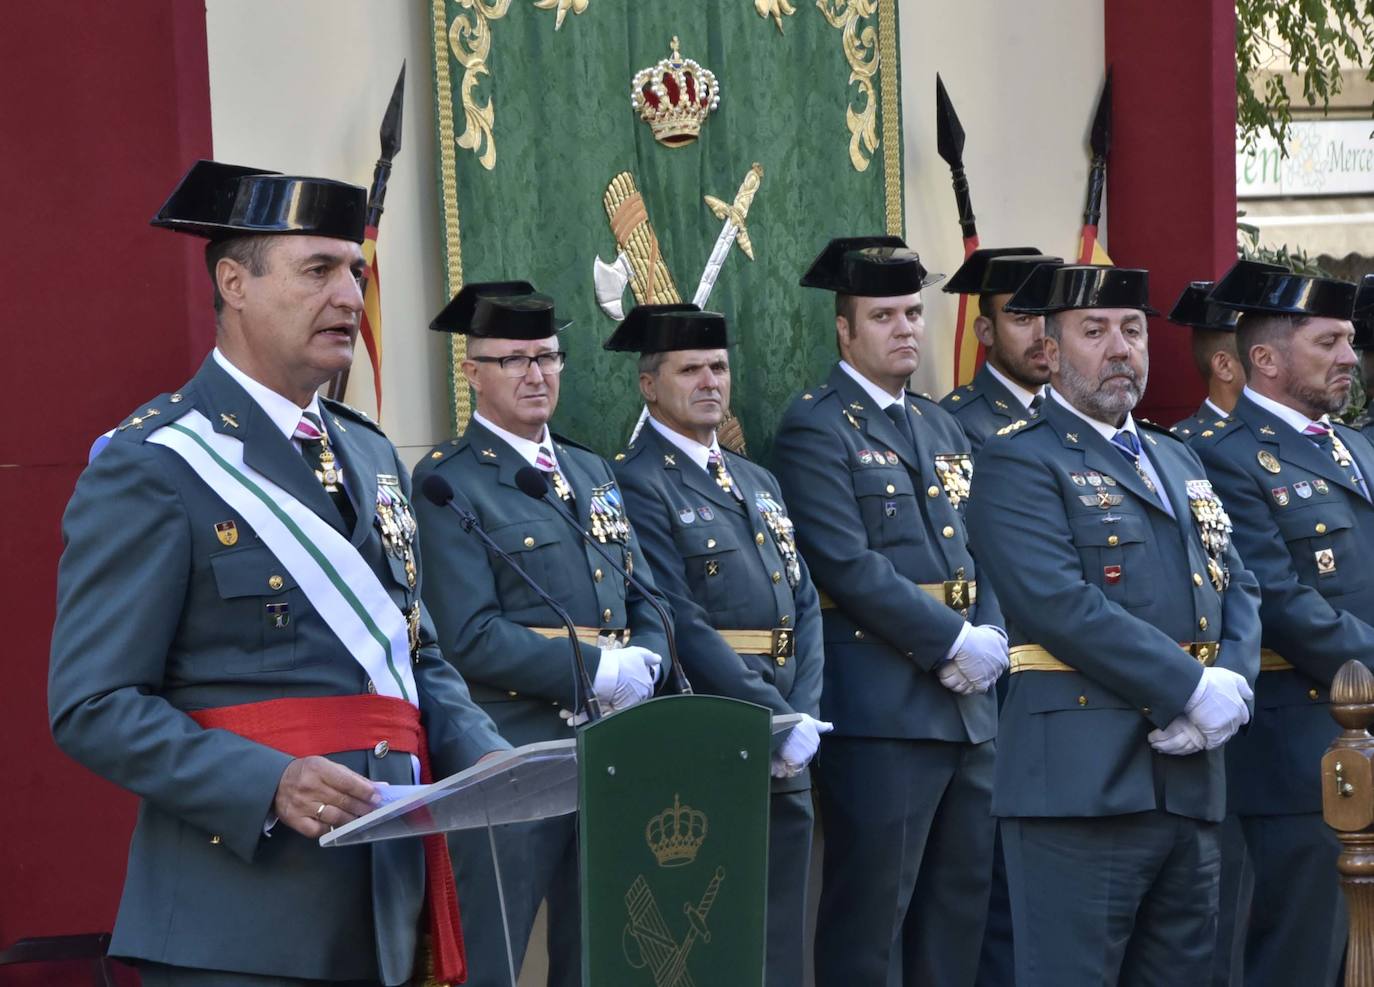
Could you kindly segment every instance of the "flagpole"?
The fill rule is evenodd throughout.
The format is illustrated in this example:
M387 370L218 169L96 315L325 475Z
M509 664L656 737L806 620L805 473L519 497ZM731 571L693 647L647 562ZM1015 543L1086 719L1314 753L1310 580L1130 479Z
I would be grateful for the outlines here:
M1097 240L1111 139L1112 121L1112 75L1109 67L1093 119L1089 141L1091 157L1078 258L1079 265L1105 261L1110 263L1110 259L1098 244Z
M359 284L360 291L365 299L369 285L374 282L376 266L375 250L379 224L382 216L393 159L400 149L406 66L404 60L384 116L379 133L381 154L374 167L374 172L368 196L364 250L366 266ZM329 382L327 396L334 400L342 400L347 387L350 371L346 367ZM372 338L364 340L373 362L375 384L379 416L381 407L379 352ZM353 344L356 350L359 335L356 330L353 335ZM358 327L366 317L365 311Z
M965 260L980 246L969 186L963 162L965 134L941 78L937 72L936 92L937 110L937 151L950 168L958 218L963 238ZM979 348L970 343L969 295L961 293L958 297L954 352L954 383L957 387L971 377L975 365L979 360Z

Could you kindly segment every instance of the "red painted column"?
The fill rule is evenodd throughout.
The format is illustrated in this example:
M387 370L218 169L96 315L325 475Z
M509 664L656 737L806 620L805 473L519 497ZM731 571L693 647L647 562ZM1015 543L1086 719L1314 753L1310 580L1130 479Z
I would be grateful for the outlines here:
M1114 131L1108 171L1107 248L1115 264L1150 269L1153 306L1167 314L1188 281L1215 279L1235 261L1235 19L1233 0L1105 0L1105 48L1114 83ZM1160 316L1150 320L1151 375L1141 414L1167 425L1193 413L1206 393L1191 361L1188 331Z
M119 423L138 403L186 381L213 339L208 292L199 245L146 225L181 172L196 158L211 156L211 130L204 4L172 0L113 5L105 0L72 0L62 4L9 4L0 40L0 134L4 134L0 166L7 234L0 242L0 328L0 597L4 602L4 688L0 690L0 721L4 726L4 807L0 814L0 948L21 937L110 930L123 878L135 800L62 756L51 740L47 720L46 678L62 511L94 437ZM61 983L83 972L19 967L0 970L0 985Z

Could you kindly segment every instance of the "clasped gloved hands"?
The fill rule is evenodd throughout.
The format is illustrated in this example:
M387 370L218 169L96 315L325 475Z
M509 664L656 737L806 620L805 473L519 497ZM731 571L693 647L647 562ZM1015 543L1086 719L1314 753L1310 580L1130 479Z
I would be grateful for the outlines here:
M770 767L771 775L776 778L790 778L802 772L818 750L820 735L833 730L833 723L819 720L803 713L800 721L791 730L778 752L773 756Z
M1204 669L1201 677L1182 714L1162 730L1152 731L1148 736L1150 743L1159 752L1171 755L1185 755L1219 747L1233 736L1251 717L1247 703L1254 698L1253 690L1243 676L1224 668L1210 667Z
M942 685L954 692L963 695L986 692L1009 666L1008 642L1005 630L994 625L971 626L952 658L940 664L937 675Z

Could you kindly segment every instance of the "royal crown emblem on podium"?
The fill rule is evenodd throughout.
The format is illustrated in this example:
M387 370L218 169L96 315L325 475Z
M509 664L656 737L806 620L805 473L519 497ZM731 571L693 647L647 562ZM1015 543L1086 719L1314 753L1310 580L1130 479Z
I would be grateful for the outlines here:
M693 862L707 835L708 821L704 813L680 803L679 795L675 794L673 806L650 818L645 827L645 839L660 867L682 866Z
M719 85L714 74L691 59L682 57L679 50L679 40L675 35L671 42L671 54L653 66L640 70L632 79L631 94L632 106L649 125L656 140L670 147L683 145L696 139L708 115L718 107L720 99Z

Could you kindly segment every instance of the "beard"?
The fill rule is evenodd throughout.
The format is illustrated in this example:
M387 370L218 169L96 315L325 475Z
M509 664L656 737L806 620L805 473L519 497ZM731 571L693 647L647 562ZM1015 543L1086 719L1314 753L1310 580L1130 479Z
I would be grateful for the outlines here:
M1115 425L1139 403L1147 382L1148 372L1147 364L1138 372L1126 362L1113 362L1105 365L1096 380L1079 373L1069 360L1061 358L1058 382L1055 386L1075 407L1096 420ZM1119 375L1129 378L1130 382L1126 387L1111 391L1101 388L1105 379Z
M1349 399L1349 387L1342 393L1329 385L1329 377L1353 374L1353 369L1336 368L1328 376L1328 383L1326 387L1313 387L1291 377L1287 378L1285 389L1289 396L1309 411L1316 411L1320 413L1309 417L1318 418L1322 414L1336 414L1344 409Z
M1017 354L1002 351L999 346L997 354L997 364L1010 378L1031 391L1036 390L1049 381L1050 373L1047 365L1037 366L1036 361L1043 358L1043 343L1038 343Z

